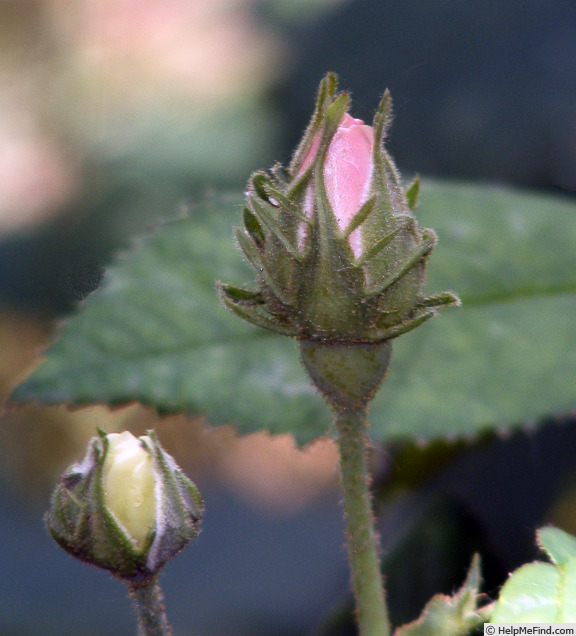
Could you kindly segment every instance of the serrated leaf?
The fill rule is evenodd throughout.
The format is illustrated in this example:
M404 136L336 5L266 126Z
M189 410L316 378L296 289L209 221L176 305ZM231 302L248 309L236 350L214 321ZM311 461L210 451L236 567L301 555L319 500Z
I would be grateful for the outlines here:
M538 562L522 566L512 574L503 587L490 617L491 623L529 623L536 622L553 623L576 622L576 558L572 557L560 567L548 563Z
M563 566L572 558L576 557L576 537L573 536L558 528L549 526L537 530L537 541L540 546L547 554L552 562L559 566Z
M571 411L576 404L575 328L573 318L576 314L576 210L573 200L499 187L462 186L424 181L418 217L420 224L436 230L440 241L430 257L425 292L453 289L462 299L462 308L443 311L439 317L396 341L388 377L372 406L372 422L381 423L384 435L394 436L416 435L423 438L471 433L497 426L508 426L537 419L548 414Z
M396 340L388 378L371 407L372 432L376 438L468 435L493 426L508 426L555 412L572 410L576 403L576 379L574 323L576 308L576 214L572 200L506 189L424 181L418 222L437 231L440 240L430 259L425 294L454 289L463 299L463 308L444 310L439 318ZM207 200L186 218L165 225L108 269L102 286L70 318L43 363L16 391L13 399L82 404L96 402L121 403L137 400L166 409L205 414L212 423L232 423L245 433L265 428L274 433L291 432L303 443L326 431L331 420L327 407L310 386L299 364L296 342L247 325L219 305L214 280L249 286L255 278L233 246L232 226L238 222L242 207L240 196Z
M436 636L440 634L444 636L463 636L485 621L478 612L478 597L480 581L480 574L479 559L476 554L472 563L467 578L460 590L453 596L437 594L428 602L421 615L417 620L401 627L395 631L395 636Z

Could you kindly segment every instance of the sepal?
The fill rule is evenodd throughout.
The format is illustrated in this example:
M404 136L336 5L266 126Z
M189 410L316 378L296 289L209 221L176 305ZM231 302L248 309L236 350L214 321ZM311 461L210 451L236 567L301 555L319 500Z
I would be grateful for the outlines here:
M401 262L397 264L392 272L373 284L371 288L366 289L366 295L371 296L381 294L386 291L393 285L397 283L418 266L423 264L424 259L430 254L437 242L437 235L431 230L423 230L420 242L406 254ZM409 293L409 298L416 297L420 288L420 281L411 286L414 288L405 290Z
M266 301L261 293L221 283L217 283L217 288L222 303L231 311L239 317L248 322L256 326L287 336L297 336L299 332L288 319L286 315L279 314L275 315L269 312L266 306Z
M297 261L302 260L302 254L299 252L298 247L295 243L293 237L288 234L285 229L276 217L276 211L273 206L254 197L249 200L250 208L262 227L266 230L278 240L286 251Z
M470 633L484 623L487 619L484 608L479 608L480 595L479 590L481 580L479 556L475 555L464 583L460 589L452 596L437 594L429 601L418 619L397 629L393 636L429 636L442 634L442 636L460 636Z
M417 208L420 192L420 179L417 175L406 190L405 195L408 205L411 211L413 211Z
M333 98L337 87L337 76L329 71L320 83L317 95L315 110L308 126L301 141L294 154L289 167L289 174L296 175L317 134L321 127L324 119L325 112Z

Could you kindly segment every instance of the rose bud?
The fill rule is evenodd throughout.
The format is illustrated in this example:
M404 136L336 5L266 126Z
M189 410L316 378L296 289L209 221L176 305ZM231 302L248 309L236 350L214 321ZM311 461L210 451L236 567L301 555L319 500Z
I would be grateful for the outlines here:
M372 156L374 139L372 127L365 125L362 120L356 119L345 113L330 143L323 168L326 191L331 207L341 232L345 232L354 218L368 198L373 166ZM321 137L317 134L309 151L298 170L299 174L304 172L313 162L317 153ZM360 234L360 228L355 228L347 238L356 258L360 258L362 250ZM314 216L314 193L313 184L310 184L305 201L305 212L310 219ZM301 226L305 232L306 225Z
M390 120L391 100L386 91L371 127L348 114L349 98L346 93L336 94L336 77L329 73L321 83L315 113L288 169L275 166L270 173L256 172L249 181L242 228L236 228L236 241L256 271L258 287L256 291L220 284L219 289L224 304L242 318L259 326L306 341L350 344L382 343L409 331L434 316L438 307L458 303L458 298L449 292L426 298L421 293L428 257L437 240L433 230L419 228L412 212L417 196L418 182L404 193L396 167L384 148L384 140Z
M49 532L61 547L79 559L111 571L114 575L127 581L146 579L156 574L165 563L197 536L204 505L197 489L160 445L154 433L137 438L128 432L107 435L100 431L98 436L91 440L84 460L68 469L53 493L50 509L45 518Z

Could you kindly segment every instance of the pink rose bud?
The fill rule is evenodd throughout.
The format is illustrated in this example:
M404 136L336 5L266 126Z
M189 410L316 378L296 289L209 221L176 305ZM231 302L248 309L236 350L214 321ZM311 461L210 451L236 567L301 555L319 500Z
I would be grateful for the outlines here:
M330 143L323 166L324 180L328 198L340 229L344 231L367 200L369 195L373 166L372 158L374 139L373 128L364 124L362 120L353 118L347 112L343 117ZM310 149L298 171L300 175L312 164L318 151L320 140L319 133L314 139ZM356 258L361 256L361 230L358 228L349 235L349 243ZM311 190L307 195L305 205L306 216L313 217L314 194Z
M348 114L350 99L346 93L336 93L336 77L329 73L321 83L315 112L289 167L275 166L270 173L256 172L249 181L243 215L243 227L236 229L236 241L257 273L258 291L220 284L221 301L237 315L258 326L306 341L334 343L381 343L407 332L434 316L438 308L459 302L457 298L449 292L426 298L421 294L428 257L436 242L434 231L419 227L412 213L417 198L418 182L404 192L396 166L383 146L392 111L390 97L386 91L370 127Z

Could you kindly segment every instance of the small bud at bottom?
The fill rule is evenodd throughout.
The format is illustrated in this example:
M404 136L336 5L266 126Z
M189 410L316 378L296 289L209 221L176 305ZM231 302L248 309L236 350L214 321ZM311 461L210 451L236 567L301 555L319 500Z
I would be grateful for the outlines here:
M53 493L50 508L45 517L47 528L54 539L65 550L81 560L106 569L116 576L128 582L147 580L198 535L203 509L202 499L197 489L160 445L153 431L137 439L129 433L107 435L102 431L90 442L87 454L83 461L70 467Z

